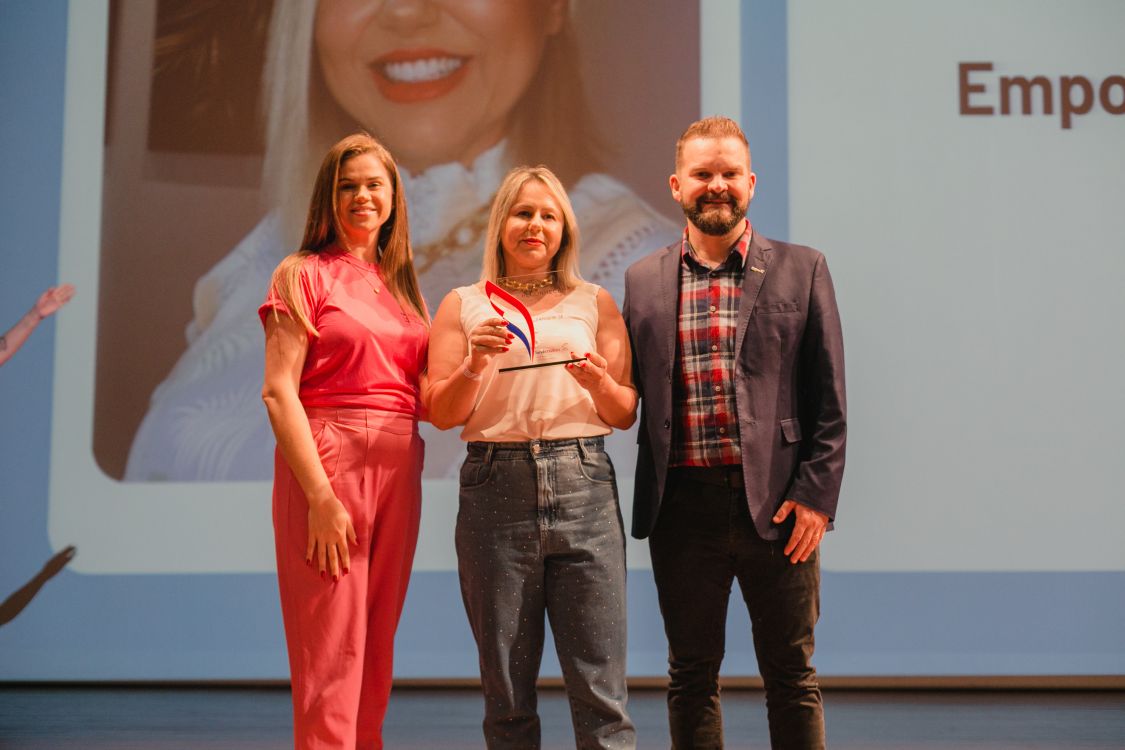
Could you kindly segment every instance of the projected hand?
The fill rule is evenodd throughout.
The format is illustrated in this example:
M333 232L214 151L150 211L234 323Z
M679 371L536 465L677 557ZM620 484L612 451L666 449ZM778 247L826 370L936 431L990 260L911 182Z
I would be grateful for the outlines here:
M68 546L55 554L47 561L39 572L27 583L0 603L0 625L4 625L21 612L36 595L44 584L51 578L58 574L74 557L77 549L73 546Z
M44 318L55 313L73 297L75 292L75 287L69 283L49 288L41 294L35 304L35 309L40 318Z
M48 579L56 575L72 560L76 553L76 546L70 545L61 550L54 555L46 562L41 570L40 574L44 579Z
M819 544L825 534L829 516L793 500L785 500L771 521L781 523L793 512L796 517L794 528L789 540L784 549L784 554L790 557L792 563L805 562Z

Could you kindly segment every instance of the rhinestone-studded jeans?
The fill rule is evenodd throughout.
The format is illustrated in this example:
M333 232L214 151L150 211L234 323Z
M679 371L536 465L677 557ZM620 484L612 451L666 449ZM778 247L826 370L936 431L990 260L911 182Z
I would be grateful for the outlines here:
M535 685L544 643L544 614L549 619L569 699L577 748L634 748L635 730L625 710L626 622L624 536L612 464L599 437L519 443L470 442L460 476L460 502L456 528L456 546L463 601L478 648L485 707L484 733L488 749L536 750L541 745Z

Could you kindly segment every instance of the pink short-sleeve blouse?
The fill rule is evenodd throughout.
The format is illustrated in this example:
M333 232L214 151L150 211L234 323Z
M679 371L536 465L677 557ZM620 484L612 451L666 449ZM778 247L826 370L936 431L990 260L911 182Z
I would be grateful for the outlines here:
M320 336L309 335L309 346L300 380L299 397L305 407L363 407L419 416L421 412L419 379L427 360L428 328L409 308L402 306L384 284L377 265L366 263L334 247L305 258L300 271L300 289L309 318ZM289 314L286 306L274 286L257 312L264 325L268 313Z

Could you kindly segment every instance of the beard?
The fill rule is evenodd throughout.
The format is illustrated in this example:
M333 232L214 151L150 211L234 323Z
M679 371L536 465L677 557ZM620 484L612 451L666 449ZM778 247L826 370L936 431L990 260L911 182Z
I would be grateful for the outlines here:
M682 203L682 209L688 221L705 234L713 236L723 236L732 230L745 218L747 206L736 203L733 198L713 195L704 195L693 203ZM726 200L726 205L730 208L729 213L724 212L721 206L711 206L706 209L703 208L703 201Z

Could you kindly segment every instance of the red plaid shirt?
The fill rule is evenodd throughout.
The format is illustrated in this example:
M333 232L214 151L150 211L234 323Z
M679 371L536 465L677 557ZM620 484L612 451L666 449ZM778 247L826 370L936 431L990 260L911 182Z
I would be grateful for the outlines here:
M678 371L674 379L673 396L678 412L671 448L670 466L708 466L741 465L741 455L734 385L735 359L734 345L739 307L752 228L747 220L745 232L732 247L726 261L712 269L699 261L685 231L681 248L678 330Z

